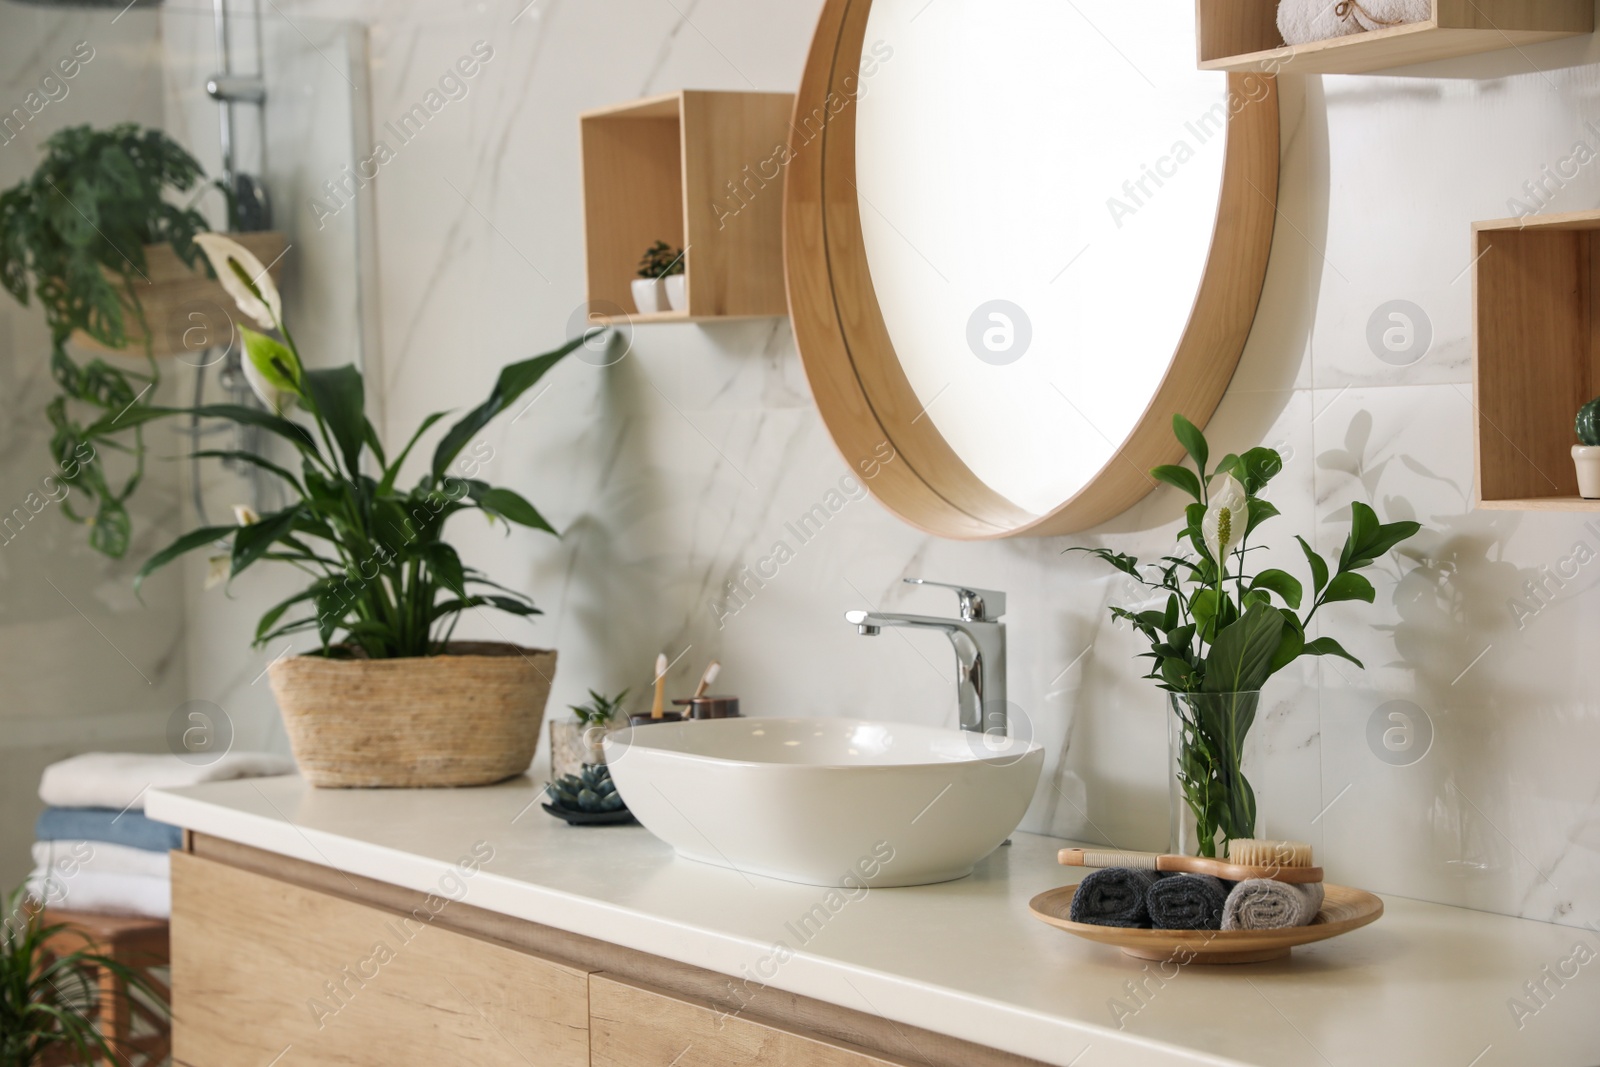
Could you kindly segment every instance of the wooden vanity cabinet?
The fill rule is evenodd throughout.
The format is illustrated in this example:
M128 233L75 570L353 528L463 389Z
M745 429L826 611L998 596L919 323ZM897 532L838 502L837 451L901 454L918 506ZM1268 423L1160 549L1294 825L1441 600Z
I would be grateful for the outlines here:
M188 850L172 854L173 906L171 937L174 1061L182 1067L437 1067L448 1064L499 1067L1044 1067L1035 1061L769 987L732 993L728 976L473 906L471 881L451 880L458 902L199 834L189 834Z

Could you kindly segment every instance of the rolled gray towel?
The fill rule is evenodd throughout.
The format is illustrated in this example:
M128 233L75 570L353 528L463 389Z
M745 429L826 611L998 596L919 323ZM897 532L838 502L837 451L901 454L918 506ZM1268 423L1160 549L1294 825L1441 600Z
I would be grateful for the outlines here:
M1249 879L1237 883L1227 898L1222 915L1221 930L1272 930L1309 925L1317 917L1324 899L1323 883L1290 884L1269 879Z
M1146 893L1146 902L1152 927L1163 930L1216 930L1221 928L1224 905L1233 884L1209 875L1183 873L1170 875L1154 883Z
M1071 902L1069 914L1070 921L1103 926L1133 928L1149 928L1150 919L1146 904L1147 892L1161 877L1160 872L1130 868L1106 868L1091 872L1081 882Z

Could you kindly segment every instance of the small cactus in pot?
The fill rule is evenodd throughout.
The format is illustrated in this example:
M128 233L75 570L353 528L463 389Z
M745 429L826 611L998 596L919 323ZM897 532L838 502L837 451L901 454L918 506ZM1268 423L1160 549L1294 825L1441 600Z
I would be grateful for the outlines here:
M1585 499L1600 499L1600 397L1582 406L1578 411L1575 422L1575 431L1580 443L1572 447L1572 454L1575 464L1579 495Z

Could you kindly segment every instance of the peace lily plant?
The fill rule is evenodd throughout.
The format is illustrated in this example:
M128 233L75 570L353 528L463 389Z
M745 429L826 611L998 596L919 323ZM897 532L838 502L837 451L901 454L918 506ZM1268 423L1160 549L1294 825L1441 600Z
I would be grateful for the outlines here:
M1149 589L1158 606L1143 611L1112 606L1113 617L1129 622L1150 644L1150 679L1168 693L1173 713L1175 776L1194 829L1194 847L1201 856L1228 856L1228 842L1255 836L1257 816L1255 792L1243 772L1246 739L1258 707L1260 690L1271 676L1303 656L1335 656L1363 666L1332 636L1308 637L1313 619L1324 605L1345 601L1374 602L1375 589L1361 571L1421 529L1417 522L1380 523L1371 507L1358 501L1351 503L1351 527L1337 562L1329 562L1297 535L1309 571L1310 587L1284 569L1269 568L1251 572L1249 554L1262 546L1250 542L1261 526L1280 512L1262 493L1283 465L1280 454L1267 447L1224 456L1208 471L1209 448L1203 433L1181 415L1173 416L1173 430L1197 469L1170 464L1152 469L1151 476L1191 496L1177 540L1187 547L1152 564L1106 548L1085 549Z
M297 463L281 465L268 457L241 451L202 451L199 455L249 462L283 481L290 503L265 515L237 508L237 525L203 527L181 537L143 564L137 582L186 553L223 546L216 576L231 580L264 560L301 571L306 584L262 615L254 633L256 647L289 635L314 633L319 647L305 655L274 661L268 669L302 771L314 785L478 785L524 771L530 762L554 668L555 653L500 643L451 644L463 612L480 607L527 618L540 612L528 597L465 565L444 534L449 519L472 509L496 520L554 534L549 522L519 493L478 479L483 452L462 453L484 428L587 339L582 336L548 353L503 368L488 398L445 431L413 486L401 489L399 479L413 448L447 413L429 414L398 452L389 455L364 410L363 376L354 366L309 370L284 318L282 300L263 264L243 246L217 233L195 237L242 314L261 329L241 326L245 374L264 407L218 404L194 408L199 415L259 427L292 447ZM123 420L150 421L186 410L135 407Z

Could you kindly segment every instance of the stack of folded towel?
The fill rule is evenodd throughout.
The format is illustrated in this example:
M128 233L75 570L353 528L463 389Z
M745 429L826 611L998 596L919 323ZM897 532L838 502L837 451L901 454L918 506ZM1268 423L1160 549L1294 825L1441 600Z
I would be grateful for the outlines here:
M1318 915L1325 895L1322 883L1294 884L1265 879L1251 879L1235 883L1207 875L1159 872L1132 868L1108 868L1094 871L1083 879L1070 904L1071 921L1104 926L1170 930L1267 930L1309 925Z
M86 912L167 918L170 914L170 882L167 852L181 846L181 830L152 820L143 813L148 789L180 787L214 781L288 774L294 769L291 760L273 754L234 752L204 766L195 766L173 755L89 753L58 762L45 769L38 793L47 806L37 821L29 894L48 906Z

